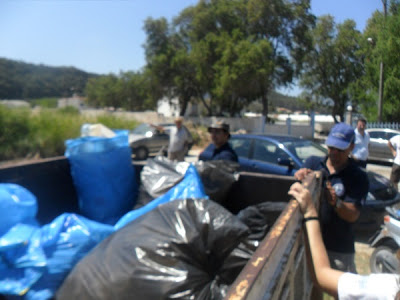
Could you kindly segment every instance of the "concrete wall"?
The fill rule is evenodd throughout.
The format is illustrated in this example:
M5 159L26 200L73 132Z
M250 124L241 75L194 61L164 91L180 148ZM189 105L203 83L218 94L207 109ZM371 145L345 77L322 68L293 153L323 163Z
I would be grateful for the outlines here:
M315 133L313 137L313 129L309 122L297 122L292 119L290 127L287 123L288 122L280 121L274 124L265 124L264 131L262 127L263 123L261 117L223 118L219 117L185 117L185 122L191 122L196 125L208 126L218 120L222 120L229 124L232 132L262 133L269 134L289 135L301 137L309 139L316 138ZM154 111L142 112L113 112L102 110L88 110L81 110L81 113L90 116L96 116L100 114L111 114L118 117L137 120L138 122L155 123L173 123L175 117L167 117ZM315 132L317 135L321 133L329 132L332 125L330 122L315 123Z

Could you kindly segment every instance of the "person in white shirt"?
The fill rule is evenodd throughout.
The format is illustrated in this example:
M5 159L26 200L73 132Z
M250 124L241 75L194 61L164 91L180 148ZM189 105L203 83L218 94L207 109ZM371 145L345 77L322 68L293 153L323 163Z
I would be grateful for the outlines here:
M400 180L400 135L396 135L391 138L388 142L388 146L390 149L394 158L394 162L393 163L390 177L390 181L395 185L396 189L398 188L398 184Z
M331 268L328 257L327 252L322 239L318 213L312 201L310 191L297 181L291 187L288 194L294 197L299 204L300 210L304 217L303 222L306 234L306 247L316 276L312 276L316 283L321 289L340 300L359 300L363 299L374 300L379 300L400 299L400 276L397 274L380 274L362 275L339 271Z
M192 136L187 128L183 124L183 117L175 117L175 123L176 127L172 128L170 132L170 138L168 150L168 159L172 160L183 161L187 151L188 151L188 145L193 142Z
M366 127L366 120L362 118L360 118L357 122L357 126L355 130L354 129L355 135L355 146L352 152L352 156L355 161L360 167L365 168L366 168L367 164L367 161L369 153L369 146L370 138L369 133L365 131Z

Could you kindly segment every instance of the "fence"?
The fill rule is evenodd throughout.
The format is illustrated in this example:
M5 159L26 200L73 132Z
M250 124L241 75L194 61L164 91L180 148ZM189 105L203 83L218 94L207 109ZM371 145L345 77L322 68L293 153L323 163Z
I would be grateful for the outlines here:
M367 123L367 128L384 128L391 129L400 130L400 123L378 122L375 122L371 123Z
M323 136L327 135L334 122L321 121L315 120L300 121L287 115L285 120L278 120L275 124L269 123L265 123L263 117L242 117L238 118L214 117L186 117L185 120L194 124L199 125L208 126L217 120L223 120L230 125L232 132L244 130L249 133L263 133L270 134L289 135L301 137L308 139L319 139ZM169 122L173 123L174 117L166 117L151 111L145 112L111 112L103 110L87 109L80 112L83 114L88 115L111 114L118 117L130 119L134 119L140 122L156 123L165 123Z

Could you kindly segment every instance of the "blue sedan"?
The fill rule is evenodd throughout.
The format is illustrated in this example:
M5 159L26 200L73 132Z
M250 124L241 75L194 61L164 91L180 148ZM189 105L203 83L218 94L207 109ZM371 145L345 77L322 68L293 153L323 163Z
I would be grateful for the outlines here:
M239 158L240 170L244 171L273 174L291 176L301 167L303 163L311 155L323 157L327 155L327 150L323 147L311 141L295 137L254 134L242 134L240 135L232 135L229 141L230 144L237 154ZM209 145L200 155L200 159L206 159L212 156Z

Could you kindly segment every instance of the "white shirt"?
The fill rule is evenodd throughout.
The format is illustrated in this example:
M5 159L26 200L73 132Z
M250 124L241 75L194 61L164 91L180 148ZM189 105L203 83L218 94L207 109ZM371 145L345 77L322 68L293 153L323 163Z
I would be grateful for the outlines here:
M396 135L390 139L390 142L396 151L396 157L394 159L394 163L398 165L400 165L400 135Z
M369 154L368 147L370 141L370 137L368 132L364 131L364 136L361 135L357 128L354 130L355 134L355 144L354 148L352 152L353 156L358 160L366 161L368 157Z
M179 131L177 127L173 127L170 132L170 138L168 150L170 152L174 152L183 151L184 149L185 144L189 143L193 140L188 130L182 125Z
M339 300L394 300L397 294L400 290L400 276L395 274L372 274L365 276L357 274L345 273L339 277L338 288L338 296Z

